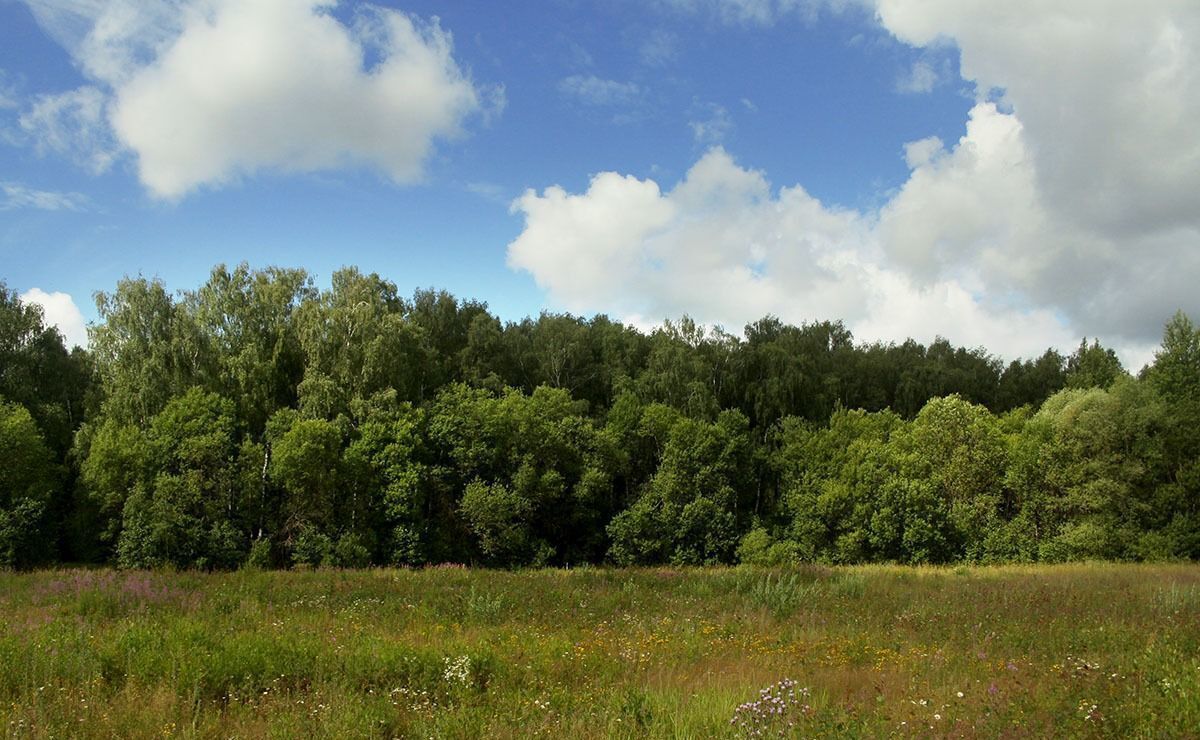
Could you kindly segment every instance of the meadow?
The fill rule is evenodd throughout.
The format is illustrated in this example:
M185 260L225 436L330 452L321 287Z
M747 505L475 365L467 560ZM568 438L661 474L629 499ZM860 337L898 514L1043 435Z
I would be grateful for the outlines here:
M1197 737L1200 726L1200 568L1193 565L1078 564L1057 566L788 568L479 570L464 568L201 572L56 570L0 574L0 721L8 737L699 737Z

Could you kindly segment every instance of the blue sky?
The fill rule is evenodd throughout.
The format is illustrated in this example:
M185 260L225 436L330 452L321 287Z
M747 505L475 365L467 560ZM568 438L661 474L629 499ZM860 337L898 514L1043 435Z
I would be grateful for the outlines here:
M1193 124L1200 105L1195 61L1200 11L1169 0L1139 4L1139 12L1074 1L824 0L720 0L334 3L305 0L173 0L152 6L125 0L0 0L0 280L35 301L74 338L95 314L90 295L130 273L161 277L171 289L194 289L216 262L306 267L322 285L341 264L379 272L405 291L429 285L485 301L505 320L549 310L601 312L647 327L683 313L733 329L768 312L792 322L841 318L861 340L948 337L1014 358L1098 335L1135 366L1147 360L1163 323L1176 308L1200 312L1194 287L1200 275L1200 140Z

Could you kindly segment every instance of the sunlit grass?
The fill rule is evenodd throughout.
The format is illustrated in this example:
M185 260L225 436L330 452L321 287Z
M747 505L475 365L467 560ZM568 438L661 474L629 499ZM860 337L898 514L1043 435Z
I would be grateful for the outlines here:
M202 573L160 573L70 570L0 575L0 723L14 737L265 736L288 737L708 737L733 735L736 708L787 678L806 690L804 701L767 729L802 736L919 736L1194 737L1200 725L1200 568L1193 565L1083 565L947 569L885 567L763 569L595 569L504 572L463 569Z

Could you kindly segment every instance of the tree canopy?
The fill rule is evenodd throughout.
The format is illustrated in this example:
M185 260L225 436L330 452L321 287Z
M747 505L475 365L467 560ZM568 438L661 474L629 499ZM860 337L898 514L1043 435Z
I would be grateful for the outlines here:
M123 278L111 293L99 293L90 349L69 352L38 310L0 284L0 481L0 566L21 567L57 559L105 561L128 567L228 568L253 565L417 565L450 561L502 566L590 563L923 562L1194 558L1200 553L1200 332L1182 312L1169 321L1154 363L1134 378L1110 349L1086 338L1069 357L1054 351L1004 364L981 348L960 348L946 341L859 344L839 321L791 326L769 315L734 334L681 317L647 334L608 318L549 313L504 324L481 303L426 289L403 297L392 281L348 267L321 290L304 270L217 266L199 289L173 294L158 280Z

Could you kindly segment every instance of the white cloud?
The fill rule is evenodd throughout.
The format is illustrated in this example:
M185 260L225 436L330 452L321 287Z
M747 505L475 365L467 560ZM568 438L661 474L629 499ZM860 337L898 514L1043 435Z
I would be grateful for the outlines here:
M1011 356L1040 352L1052 344L1071 344L1075 335L1048 309L1030 310L977 299L966 280L938 279L921 285L887 264L872 216L826 207L798 186L773 192L763 174L740 167L720 148L711 150L690 169L683 181L664 193L656 182L605 172L594 177L586 193L570 194L557 187L527 192L512 205L525 219L525 229L509 247L509 265L530 272L554 305L577 313L607 311L643 325L686 313L705 323L737 327L771 313L791 322L828 318L843 318L860 339L892 339L911 335L928 341L940 334L965 345L982 345Z
M921 59L914 62L910 69L897 80L896 87L899 92L908 93L930 93L941 80L938 70L926 60Z
M961 73L983 93L998 87L1023 124L1030 149L1037 160L1037 178L1051 207L1087 228L1143 230L1200 223L1200 129L1194 124L1200 117L1200 3L1166 0L1129 3L1076 0L1049 4L1038 0L878 0L878 15L886 29L913 46L935 45L952 38L961 51Z
M64 93L38 96L30 107L20 115L19 124L22 130L32 137L38 151L44 153L51 152L65 157L94 174L99 174L109 169L119 152L119 145L114 141L106 119L108 103L107 95L97 87L88 85Z
M418 180L435 139L459 134L464 117L481 109L482 101L499 110L504 96L476 88L453 59L451 36L435 23L425 23L398 12L362 5L348 27L330 15L331 0L196 0L146 4L122 0L104 3L94 0L28 0L42 25L71 51L82 71L98 84L88 88L88 121L108 123L119 142L136 156L141 181L156 197L177 198L200 186L216 186L263 170L303 172L369 165L401 184ZM37 123L55 116L30 114L30 129L53 130Z
M870 7L872 0L658 0L658 5L671 10L707 16L727 25L756 26L768 26L789 18L797 18L806 23L814 23L823 12L842 12L850 8Z
M4 195L0 203L0 211L30 208L41 210L54 211L64 210L75 211L83 210L88 205L88 199L83 194L37 190L16 182L0 181L0 194Z
M954 70L952 62L952 47L940 39L936 39L920 52L920 55L897 78L895 85L896 91L905 94L928 94L936 88L952 80L954 76Z
M531 271L557 304L657 318L687 312L732 325L770 310L792 321L844 316L862 337L943 334L966 345L978 343L1009 354L1035 354L1052 342L1069 351L1080 335L1100 336L1136 367L1159 338L1163 322L1177 309L1200 313L1200 126L1200 4L1161 0L1130 4L1070 0L1049 5L1039 0L876 0L877 17L884 28L921 52L899 87L916 92L930 89L952 76L949 49L958 47L962 78L975 84L977 101L957 142L930 137L908 143L902 153L911 175L879 208L861 212L832 212L816 203L815 212L850 220L853 232L825 251L810 248L816 217L780 222L793 211L796 188L764 195L760 187L740 209L687 209L678 198L697 174L654 200L674 209L668 221L647 234L629 235L616 274L567 292L562 273L572 268L565 257L557 270L549 235L571 217L550 199L527 194L516 206L526 216L526 229L509 250L513 265ZM794 12L809 16L855 3L712 0L663 0L681 11L711 14L725 22L768 24ZM607 210L611 192L596 186L618 175L600 175L587 193L559 197L579 211ZM598 248L583 222L571 224L579 261ZM705 116L694 116L693 134L714 142ZM607 273L607 263L600 259L586 274ZM727 163L726 173L745 172ZM687 263L694 248L698 264Z
M5 70L0 69L0 110L19 108L17 87L9 80L9 76Z
M937 50L952 41L960 50L962 76L975 83L981 100L1000 89L1005 112L981 104L975 107L965 136L953 153L917 167L901 195L884 210L890 253L922 280L970 268L987 277L982 288L989 294L1014 292L1033 305L1055 307L1083 334L1115 337L1131 345L1156 338L1164 321L1178 308L1200 313L1200 298L1193 287L1200 281L1200 127L1200 5L1169 0L1119 3L961 0L878 0L878 18L886 28L906 43Z
M639 55L643 63L655 67L664 67L673 63L679 58L679 38L676 34L660 29L656 29L648 34L641 44L639 50Z
M1043 207L1020 120L987 102L974 107L965 135L950 149L934 137L910 143L904 152L912 173L903 187L878 211L860 212L826 207L797 186L773 192L763 174L739 167L723 149L713 149L695 164L684 180L665 193L656 182L612 173L597 174L586 192L572 195L557 187L524 194L512 207L526 219L523 233L509 245L509 265L530 272L554 305L578 313L604 311L644 324L687 313L704 322L736 327L770 313L792 322L840 317L863 340L933 339L938 334L965 346L983 346L1006 357L1033 356L1053 345L1070 352L1082 335L1101 336L1133 367L1141 367L1175 301L1195 312L1195 301L1181 291L1200 277L1200 253L1167 258L1172 242L1137 241L1138 250L1165 258L1142 265L1126 265L1116 244L1061 224Z
M601 78L594 75L573 75L560 80L558 87L560 93L573 100L587 105L598 106L623 106L635 103L642 96L642 89L634 82L622 82Z
M496 183L484 181L473 181L465 184L465 189L470 192L486 200L496 203L506 205L511 202L511 191Z
M61 292L47 292L35 287L19 295L21 302L29 304L36 304L42 307L45 324L56 326L63 335L67 347L80 346L86 347L88 343L86 324L82 314L69 294Z
M713 145L722 143L734 128L734 122L727 109L723 106L713 103L709 103L695 107L694 113L697 117L687 123L696 142L703 145Z

